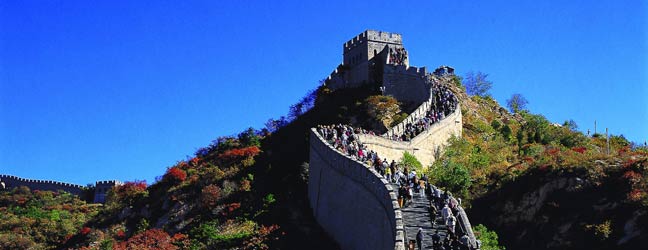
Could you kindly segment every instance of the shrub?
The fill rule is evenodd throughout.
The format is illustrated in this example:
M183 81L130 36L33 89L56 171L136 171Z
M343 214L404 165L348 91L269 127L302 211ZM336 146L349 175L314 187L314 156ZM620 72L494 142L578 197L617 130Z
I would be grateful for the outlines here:
M117 243L113 246L115 250L126 249L140 249L144 250L151 249L158 249L175 250L179 248L175 245L176 239L172 238L169 234L164 231L160 229L151 229L140 233L130 238L126 241Z
M414 155L409 153L410 152L404 152L402 158L400 159L400 163L406 166L411 169L414 169L420 173L421 170L422 172L422 165Z
M243 147L245 147L256 146L257 148L261 146L260 140L261 138L257 134L254 129L250 127L246 130L238 135L238 139Z
M403 121L408 117L408 114L403 112L393 116L393 119L390 125L392 127L393 127L399 124Z
M457 193L467 197L468 192L468 188L471 186L472 180L469 172L467 168L461 164L450 161L448 161L443 164L434 164L429 174L428 175L433 182L439 186L444 187L453 193Z
M505 124L501 129L501 133L505 139L506 140L510 140L512 132L510 127L509 126Z
M92 229L88 227L84 227L80 230L80 234L83 235L88 235L92 230Z
M496 130L500 130L499 129L501 125L501 123L497 120L493 120L491 123L491 127Z
M400 112L399 103L395 98L391 96L375 95L376 96L371 96L366 99L367 107L367 112L370 117L376 120L382 120L388 118L392 118L396 114Z
M217 203L220 198L221 189L217 186L215 184L211 184L202 188L200 199L203 206L204 207L212 207L216 206Z
M596 238L600 240L604 240L608 238L612 232L611 225L611 220L607 220L602 223L598 224L591 224L585 225L585 227L586 231L590 231Z
M266 207L274 203L275 201L276 203L276 199L275 199L273 194L269 194L265 196L263 200L264 202L264 206L266 206Z
M253 234L256 227L256 225L253 221L245 220L238 221L228 220L223 224L219 224L218 221L212 221L202 224L190 231L191 236L197 239L211 248L218 246L225 246L232 245L243 240L243 239L247 238Z
M166 174L165 175L165 179L169 180L173 182L184 182L187 176L186 172L178 167L173 167L168 169Z
M147 186L146 181L142 180L137 180L130 182L125 182L124 185L118 186L112 189L108 194L106 203L108 206L113 208L120 207L123 205L132 205L135 201L148 195Z
M219 159L225 160L232 161L246 158L253 157L260 153L260 149L256 146L249 146L251 147L239 148L231 149L226 151L219 155Z
M631 202L636 202L641 201L645 196L647 194L639 189L634 189L630 191L627 196L628 200L633 201Z
M487 229L484 225L480 224L479 224L471 228L475 231L475 235L481 242L481 249L484 250L496 250L505 249L505 247L499 245L497 233L495 231L491 231Z

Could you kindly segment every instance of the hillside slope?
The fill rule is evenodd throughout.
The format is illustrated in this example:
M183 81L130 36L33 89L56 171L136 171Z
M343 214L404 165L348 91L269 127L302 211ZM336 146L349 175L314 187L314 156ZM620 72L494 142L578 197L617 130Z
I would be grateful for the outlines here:
M648 244L648 200L646 194L648 183L648 149L631 145L623 136L611 136L609 155L604 136L598 134L588 137L577 131L574 122L567 121L561 125L552 124L542 116L525 111L513 115L489 97L467 96L457 84L455 88L464 110L464 138L452 139L442 159L434 164L429 173L434 181L462 195L471 207L469 213L474 224L482 223L498 232L503 243L510 249L637 249Z

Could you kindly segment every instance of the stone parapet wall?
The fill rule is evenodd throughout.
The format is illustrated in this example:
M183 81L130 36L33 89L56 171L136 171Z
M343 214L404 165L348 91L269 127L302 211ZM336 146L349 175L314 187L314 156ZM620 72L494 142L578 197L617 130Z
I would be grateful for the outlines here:
M85 187L80 185L48 180L40 180L21 178L16 176L10 175L5 175L0 175L0 180L5 183L5 188L9 189L21 186L26 186L32 190L55 191L62 190L70 193L76 195L81 195L85 188Z
M462 133L462 115L460 107L458 103L455 112L438 122L433 124L426 130L409 141L396 141L380 136L366 134L360 135L360 140L367 148L376 152L382 157L395 160L402 158L404 152L408 152L414 155L422 163L424 167L430 166L442 152L447 140L453 136L461 137ZM396 131L401 132L402 130L393 130L389 133Z
M419 119L425 116L431 108L433 104L433 98L434 96L431 89L429 92L430 93L426 100L418 107L405 119L394 127L388 129L384 136L391 136L395 134L402 134L405 128L408 123L413 123ZM430 84L432 84L432 80L430 80Z
M469 239L469 246L475 249L478 247L477 241L473 231L467 215L464 209L460 206L458 206L457 224L460 228L461 230L465 232Z
M425 102L432 96L430 92L431 88L431 83L427 77L427 69L424 67L417 67L402 65L397 65L385 64L383 71L383 79L384 95L389 95L394 97L400 101L409 101L419 103Z
M404 230L402 217L396 194L387 181L367 165L340 153L331 146L317 133L315 129L311 129L310 142L309 182L308 186L309 201L315 217L318 222L340 245L344 249L404 249Z

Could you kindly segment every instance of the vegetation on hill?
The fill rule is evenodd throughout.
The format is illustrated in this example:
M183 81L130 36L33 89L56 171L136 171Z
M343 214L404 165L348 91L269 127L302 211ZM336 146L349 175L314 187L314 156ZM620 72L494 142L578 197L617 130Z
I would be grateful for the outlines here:
M311 214L307 198L309 143L309 129L318 125L343 123L380 132L404 119L413 108L411 103L403 104L392 98L381 96L375 85L331 91L322 85L291 106L287 116L269 120L263 130L247 129L236 135L220 137L188 158L170 167L151 186L142 181L133 181L109 191L105 206L88 205L65 193L31 192L22 188L0 194L0 243L4 249L50 248L79 249L337 249L336 245L317 224ZM608 149L606 138L598 134L588 137L579 132L573 120L560 125L554 124L541 115L525 110L526 100L520 95L510 99L508 112L487 94L492 84L482 72L468 76L469 86L464 86L459 77L445 79L461 101L464 129L462 138L452 138L441 158L425 170L431 181L461 198L474 225L477 234L490 249L501 248L498 239L509 248L572 248L646 245L645 238L632 236L647 230L648 220L648 165L648 150L633 145L621 136L611 136ZM406 154L400 160L402 164L421 171L425 168L412 155ZM475 95L465 94L466 87Z
M386 113L379 109L365 104L362 100L369 100L378 93L368 87L340 90L332 92L323 87L311 92L290 108L288 116L269 120L265 128L260 130L248 129L235 136L220 137L207 147L199 149L192 158L181 161L167 169L166 173L149 186L140 181L129 182L110 191L105 206L94 219L85 224L90 232L77 234L62 247L69 249L103 249L154 248L164 244L165 249L332 249L339 248L319 227L312 217L307 197L309 129L319 124L343 123L366 127L374 126L387 116L399 114L394 112ZM392 104L399 104L389 98L384 101Z
M469 213L474 222L484 223L502 234L502 239L511 248L552 248L613 247L618 243L633 246L646 241L645 237L630 237L631 232L647 232L646 224L648 211L648 199L646 192L648 185L648 149L634 145L620 135L611 135L609 142L609 153L606 138L598 134L588 137L577 131L577 125L572 121L556 124L550 122L544 116L525 110L526 99L517 93L508 101L512 114L487 95L468 95L461 91L461 85L454 85L454 90L458 95L462 104L464 124L463 138L451 138L442 157L428 171L431 180L464 199L464 205L471 208ZM556 180L564 180L569 190L547 188L555 184ZM578 240L578 237L593 238L594 241ZM560 221L562 229L549 221ZM529 205L529 201L540 203L535 206ZM611 206L602 208L596 206Z
M96 214L99 209L96 204L88 204L67 192L33 191L24 186L0 193L0 249L54 249L56 245L63 243L75 234L84 232L82 225Z

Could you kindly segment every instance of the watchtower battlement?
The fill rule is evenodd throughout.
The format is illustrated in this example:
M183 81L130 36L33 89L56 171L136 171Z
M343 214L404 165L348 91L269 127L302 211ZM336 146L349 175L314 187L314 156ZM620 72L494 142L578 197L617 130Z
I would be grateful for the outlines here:
M362 33L351 39L343 44L343 49L344 53L349 51L361 44L365 44L368 42L374 42L387 44L402 45L402 35L400 34L380 31L372 30L367 30Z

